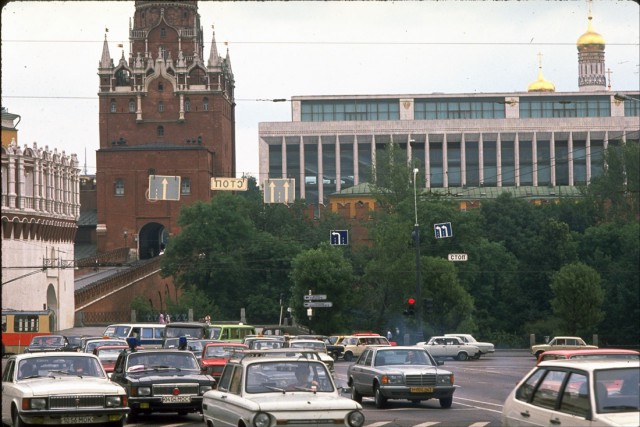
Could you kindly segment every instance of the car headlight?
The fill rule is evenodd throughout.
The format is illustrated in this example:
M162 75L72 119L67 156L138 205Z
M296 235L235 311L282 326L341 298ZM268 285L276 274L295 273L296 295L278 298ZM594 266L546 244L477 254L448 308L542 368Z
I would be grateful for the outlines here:
M202 384L199 388L199 394L201 395L207 392L208 391L212 390L212 386L204 386Z
M108 407L120 407L122 402L122 400L120 396L106 396L105 402L105 406Z
M350 427L360 427L364 424L365 420L364 414L360 411L353 411L348 414L347 418L347 422Z
M151 388L149 387L137 387L137 391L136 395L139 396L150 396L151 394Z
M270 425L271 421L271 417L267 413L263 412L258 412L253 419L253 426L256 427L267 427Z
M33 398L29 399L23 399L22 404L22 409L25 410L37 410L46 409L47 405L47 399L45 398Z
M454 374L451 374L447 375L438 375L437 378L437 384L440 385L449 385L454 384Z
M381 379L382 384L387 385L395 385L402 384L404 383L403 376L401 375L383 375Z

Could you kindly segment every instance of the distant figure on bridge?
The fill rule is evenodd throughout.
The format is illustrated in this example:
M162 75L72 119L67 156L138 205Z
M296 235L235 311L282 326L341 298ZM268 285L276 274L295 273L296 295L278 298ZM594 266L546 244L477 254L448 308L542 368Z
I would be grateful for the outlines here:
M167 312L164 317L165 319L166 324L169 324L171 321L170 315Z
M161 324L165 324L165 318L163 314L161 312L159 315L159 323Z

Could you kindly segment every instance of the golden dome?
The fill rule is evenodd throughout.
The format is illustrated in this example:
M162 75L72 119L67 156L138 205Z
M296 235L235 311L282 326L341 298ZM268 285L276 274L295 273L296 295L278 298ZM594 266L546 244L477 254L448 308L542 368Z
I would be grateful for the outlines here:
M528 92L555 92L555 85L551 82L545 79L542 72L541 59L542 54L539 52L539 70L537 80L528 85Z
M588 20L588 27L587 32L580 36L577 42L577 46L579 50L581 47L592 46L597 46L604 50L605 43L604 38L598 33L593 30L591 25L592 17L593 16L589 15Z

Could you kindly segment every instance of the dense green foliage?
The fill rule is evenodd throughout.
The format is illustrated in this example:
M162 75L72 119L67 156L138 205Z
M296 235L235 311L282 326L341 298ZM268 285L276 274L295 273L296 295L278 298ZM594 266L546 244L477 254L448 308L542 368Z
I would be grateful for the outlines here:
M637 345L639 341L640 301L639 293L640 231L638 220L638 143L630 142L624 145L612 145L604 157L611 162L578 200L568 199L538 205L505 194L483 202L481 208L462 212L457 203L420 189L414 206L413 170L391 145L378 156L378 169L372 171L371 188L382 206L367 223L371 245L328 246L330 230L349 229L346 219L323 212L321 217L313 218L303 200L290 205L265 205L254 181L249 191L239 194L219 194L209 203L198 202L182 210L179 223L183 231L169 241L162 263L163 274L183 288L184 301L174 302L179 306L192 305L196 318L209 313L217 320L238 320L244 308L248 322L255 324L278 324L281 313L290 307L296 322L320 333L347 333L355 330L392 331L411 335L417 328L415 316L403 316L407 299L417 294L433 300L433 311L427 312L419 301L425 336L455 331L473 333L479 339L495 341L499 346L527 346L529 335L579 334L590 342L592 334L599 334L600 345ZM302 303L310 289L315 294L326 294L334 307L315 309L310 320ZM434 239L432 224L451 221L454 233L452 238ZM414 230L416 210L419 224L420 278L417 282ZM447 262L448 253L468 253L467 262Z

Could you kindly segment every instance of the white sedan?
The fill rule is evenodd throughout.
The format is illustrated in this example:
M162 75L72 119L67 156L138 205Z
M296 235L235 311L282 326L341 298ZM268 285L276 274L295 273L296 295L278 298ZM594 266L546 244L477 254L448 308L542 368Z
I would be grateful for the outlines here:
M108 423L113 426L122 426L129 411L126 393L123 388L109 381L98 358L94 354L71 352L42 352L43 353L13 355L7 361L2 376L2 422L17 427L33 424L61 425L66 424L87 425L97 423Z
M421 346L429 352L434 358L439 359L450 357L456 360L464 361L471 359L479 359L482 353L479 347L464 342L459 337L443 336L434 336L427 342L419 342L415 345Z
M503 426L638 426L640 421L640 403L639 388L640 360L616 360L572 359L570 360L554 360L543 362L530 371L516 386L504 402L501 420Z
M226 364L216 390L205 392L203 400L203 414L207 427L239 426L264 427L280 425L297 425L361 427L364 423L364 415L360 404L350 399L341 396L325 364L320 361L303 358L275 357L254 357L249 354L240 360L231 360Z

